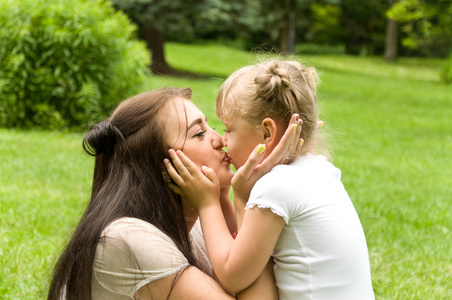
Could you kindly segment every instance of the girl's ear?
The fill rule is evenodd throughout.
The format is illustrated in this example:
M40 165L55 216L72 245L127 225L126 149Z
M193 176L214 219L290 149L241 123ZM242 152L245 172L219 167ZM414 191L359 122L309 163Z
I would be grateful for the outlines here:
M266 145L266 149L270 149L275 145L276 147L277 143L277 134L278 130L277 126L275 122L272 118L266 118L262 121L261 126L263 133L264 142Z

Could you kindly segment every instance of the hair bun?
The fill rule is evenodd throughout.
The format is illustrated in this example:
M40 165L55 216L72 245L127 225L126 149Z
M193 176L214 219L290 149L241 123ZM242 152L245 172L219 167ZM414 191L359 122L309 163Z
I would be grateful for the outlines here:
M315 95L317 88L317 86L319 82L320 81L317 73L315 69L310 67L307 68L303 67L302 72L304 75L306 79L306 81L308 85Z
M277 60L269 65L264 67L264 70L257 75L255 79L256 89L258 95L265 100L270 100L278 96L282 92L283 92L288 88L290 88L290 77L287 71L283 68L279 66Z
M113 125L108 121L103 121L99 123L92 126L89 131L85 136L83 140L83 147L86 152L90 155L95 156L102 154L106 152L113 151L116 144L124 140L124 138L122 134L117 127Z

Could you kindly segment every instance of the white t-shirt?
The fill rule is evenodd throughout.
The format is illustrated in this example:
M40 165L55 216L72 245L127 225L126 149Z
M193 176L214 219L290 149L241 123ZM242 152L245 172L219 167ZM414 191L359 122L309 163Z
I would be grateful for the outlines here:
M273 254L275 265L275 278L281 300L306 299L336 299L359 300L374 299L371 279L367 245L360 221L352 203L340 179L340 170L335 167L322 156L307 155L299 157L289 165L278 165L255 184L247 204L247 210L252 207L269 208L276 214L284 218L286 223L277 242Z
M93 271L92 288L92 300L105 299L133 299L136 292L147 283L172 275L184 269L189 265L187 260L169 237L150 223L134 218L122 218L113 222L106 227L102 234L103 239L99 242L96 252ZM189 234L194 255L205 268L212 274L212 270L207 255L200 225L198 220Z

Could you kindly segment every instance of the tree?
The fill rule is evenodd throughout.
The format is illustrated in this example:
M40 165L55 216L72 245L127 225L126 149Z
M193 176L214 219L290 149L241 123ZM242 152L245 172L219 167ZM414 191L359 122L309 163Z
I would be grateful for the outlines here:
M402 45L408 48L416 50L423 49L426 55L445 56L449 55L451 47L452 29L452 0L400 0L391 7L387 13L388 17L393 19L402 24L401 29L406 35L402 40Z
M261 8L260 16L264 24L264 32L260 32L255 29L254 32L264 36L263 42L271 44L269 46L277 46L282 54L293 54L295 51L295 39L299 36L305 35L311 30L309 30L312 23L312 16L311 7L315 4L330 4L337 5L340 0L286 0L282 1L272 0L260 0Z
M281 54L295 54L295 33L296 27L295 20L295 16L296 0L290 0L285 2L287 6L284 9L282 17L282 24L280 36L281 44Z
M386 32L385 51L384 55L385 59L387 62L391 62L396 60L398 56L398 25L397 21L391 18L387 18ZM389 3L391 7L396 3L396 0L388 0Z
M388 8L388 4L387 0L368 0L364 1L360 0L342 0L340 3L342 13L341 16L341 25L344 31L345 37L345 44L347 53L352 54L378 54L383 52L384 48L385 16L385 12Z
M388 12L388 16L398 21L403 24L402 29L407 35L406 38L402 39L402 44L411 49L423 49L426 54L432 56L432 55L445 57L451 55L452 41L452 0L399 0ZM440 72L440 76L445 83L452 83L452 63L446 63Z
M175 70L169 67L165 59L164 52L165 31L170 30L180 30L189 34L192 26L188 26L188 17L192 11L196 1L189 0L185 1L166 0L112 0L114 5L128 14L131 19L139 26L141 35L146 41L147 47L151 53L151 70L155 73L175 73Z
M222 30L230 30L232 27L239 31L250 26L259 26L259 22L256 22L257 8L258 2L251 0L179 0L111 0L116 7L126 12L134 22L136 22L140 28L142 37L146 40L147 46L151 53L151 69L154 73L161 74L167 74L178 75L182 73L170 67L166 61L164 51L165 35L170 34L178 36L185 35L185 40L194 38L196 30L203 31L203 28L211 28L213 23Z

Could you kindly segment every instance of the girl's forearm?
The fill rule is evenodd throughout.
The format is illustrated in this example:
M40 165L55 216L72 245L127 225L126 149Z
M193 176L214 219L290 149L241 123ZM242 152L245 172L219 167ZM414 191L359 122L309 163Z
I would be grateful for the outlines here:
M243 223L235 241L231 236L223 216L221 205L217 202L203 207L198 211L201 221L202 228L207 249L212 266L218 278L225 288L234 294L242 291L252 284L261 274L265 267L270 257L284 225L284 221L280 216L276 215L269 209L262 209L258 208L242 211L247 215L243 219Z
M252 300L256 299L265 300L278 300L279 298L278 291L275 282L273 268L274 264L272 259L270 259L266 267L262 273L254 283L250 286L241 292L236 295L237 300Z
M230 252L234 241L223 216L221 205L211 205L205 208L204 208L199 211L200 220L208 254L213 268L216 275L226 289L233 293L237 293L248 287L257 277L244 279L240 276L240 268L237 268L237 263L234 267L234 260L230 259Z
M221 208L222 208L224 218L228 227L230 234L232 234L237 231L237 222L235 214L233 205L229 197L229 196L228 192L226 195L226 192L224 196L223 193L220 197Z
M238 231L241 227L243 221L244 213L245 215L245 210L247 199L242 199L234 195L234 206L236 221L237 225L237 229Z

